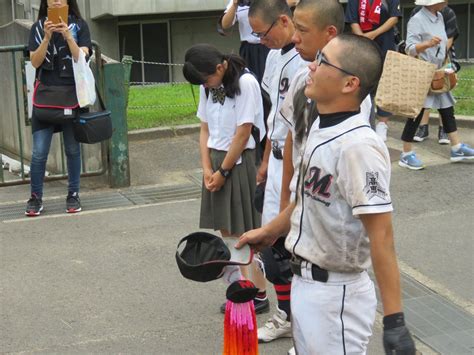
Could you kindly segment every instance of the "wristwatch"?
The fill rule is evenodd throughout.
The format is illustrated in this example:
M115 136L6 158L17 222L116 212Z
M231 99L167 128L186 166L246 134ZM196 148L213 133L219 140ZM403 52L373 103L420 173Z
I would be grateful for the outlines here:
M220 166L218 170L223 177L226 178L229 176L231 171L230 170L226 170L221 167Z

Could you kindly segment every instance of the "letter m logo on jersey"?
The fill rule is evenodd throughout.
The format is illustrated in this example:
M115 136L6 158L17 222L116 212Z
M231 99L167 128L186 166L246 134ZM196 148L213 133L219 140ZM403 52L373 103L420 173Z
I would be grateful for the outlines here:
M323 197L328 198L330 197L329 189L332 183L333 176L329 174L321 177L321 169L317 167L311 167L310 170L309 177L304 182L305 189L313 196L317 194Z

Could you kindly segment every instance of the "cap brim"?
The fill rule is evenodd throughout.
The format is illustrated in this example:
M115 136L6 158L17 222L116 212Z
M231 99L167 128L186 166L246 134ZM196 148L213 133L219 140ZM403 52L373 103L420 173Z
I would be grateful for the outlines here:
M236 265L247 265L251 263L253 256L253 252L250 247L246 244L240 249L236 249L235 246L239 238L235 237L224 237L222 239L229 250L231 254L230 260L224 262L225 264Z

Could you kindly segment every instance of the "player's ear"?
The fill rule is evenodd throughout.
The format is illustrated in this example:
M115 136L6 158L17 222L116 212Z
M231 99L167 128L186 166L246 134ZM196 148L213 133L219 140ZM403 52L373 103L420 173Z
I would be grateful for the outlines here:
M330 26L326 27L325 35L327 36L327 40L328 42L332 39L336 37L338 35L338 31L336 27L333 25L328 25Z
M354 76L347 76L345 80L345 83L342 89L342 92L345 94L351 94L359 90L360 88L360 80L358 77Z

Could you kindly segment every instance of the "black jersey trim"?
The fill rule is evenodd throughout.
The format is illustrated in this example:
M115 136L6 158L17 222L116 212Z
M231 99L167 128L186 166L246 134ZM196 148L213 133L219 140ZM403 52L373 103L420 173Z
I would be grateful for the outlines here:
M296 247L301 239L302 231L302 224L304 213L304 184L300 182L304 177L306 175L309 164L306 167L302 174L301 170L303 167L303 160L302 158L300 168L300 173L298 177L298 184L301 184L301 206L300 225L299 230L298 237L292 249L293 254L299 256L295 251ZM362 128L367 128L371 129L370 125L361 125L348 130L326 141L321 143L315 147L312 151L308 160L309 163L312 157L317 149L322 146L327 144L340 137L355 130ZM298 196L295 197L298 198Z
M389 202L387 203L373 204L357 205L351 208L354 209L362 207L371 207L380 206L391 205L392 203L393 202Z
M343 317L344 307L344 306L346 291L346 285L344 285L343 288L343 293L341 309L340 316L341 324L342 330L341 328L342 335L342 339L343 351L344 355L346 355L345 335L345 330Z

